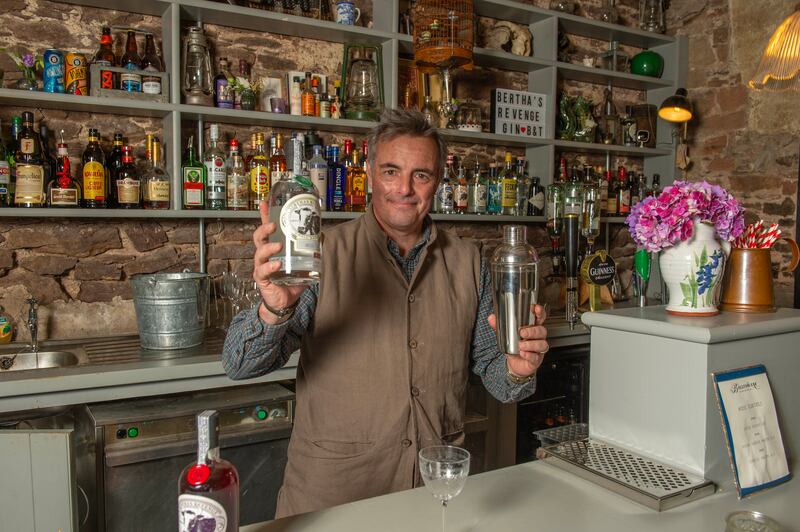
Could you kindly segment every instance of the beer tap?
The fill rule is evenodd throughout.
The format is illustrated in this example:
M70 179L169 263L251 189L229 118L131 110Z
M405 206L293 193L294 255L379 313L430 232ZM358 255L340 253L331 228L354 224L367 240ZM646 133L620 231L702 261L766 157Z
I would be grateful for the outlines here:
M569 214L564 216L565 240L565 258L566 280L566 319L569 324L571 330L573 330L578 321L578 305L579 301L578 286L578 252L579 230L579 218L577 214Z

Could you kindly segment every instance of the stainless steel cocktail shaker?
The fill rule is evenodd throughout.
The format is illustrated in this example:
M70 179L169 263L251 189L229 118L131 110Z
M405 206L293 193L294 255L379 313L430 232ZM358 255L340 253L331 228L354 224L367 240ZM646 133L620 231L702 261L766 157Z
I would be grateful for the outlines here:
M537 302L538 288L538 256L534 248L527 243L527 228L523 226L504 226L504 242L495 250L490 261L490 270L492 275L494 311L497 319L497 336L498 346L501 351L508 354L519 354L519 328L533 323L530 306Z

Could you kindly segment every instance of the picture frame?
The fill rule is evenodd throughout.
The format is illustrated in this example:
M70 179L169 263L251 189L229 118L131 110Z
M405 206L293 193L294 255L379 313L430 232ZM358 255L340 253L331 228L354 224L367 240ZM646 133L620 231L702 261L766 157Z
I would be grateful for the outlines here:
M272 70L266 70L259 78L260 84L259 95L259 99L261 110L266 111L271 111L271 98L282 98L288 103L289 94L288 79L285 72Z

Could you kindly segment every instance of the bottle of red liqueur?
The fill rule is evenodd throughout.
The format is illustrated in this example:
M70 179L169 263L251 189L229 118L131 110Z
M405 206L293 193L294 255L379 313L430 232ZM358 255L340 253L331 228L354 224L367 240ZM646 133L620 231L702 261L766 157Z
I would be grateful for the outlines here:
M197 416L198 441L198 450L197 461L187 466L181 474L179 481L178 514L178 532L210 531L221 532L237 532L239 525L239 480L237 471L231 463L220 458L219 439L219 414L213 410L205 410Z

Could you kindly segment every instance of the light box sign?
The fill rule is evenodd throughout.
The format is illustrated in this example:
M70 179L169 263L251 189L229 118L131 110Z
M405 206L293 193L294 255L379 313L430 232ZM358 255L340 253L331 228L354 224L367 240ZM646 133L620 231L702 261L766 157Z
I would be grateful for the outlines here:
M497 88L492 90L492 103L491 107L492 115L491 125L493 133L498 134L537 138L545 138L547 107L547 98L545 94Z

